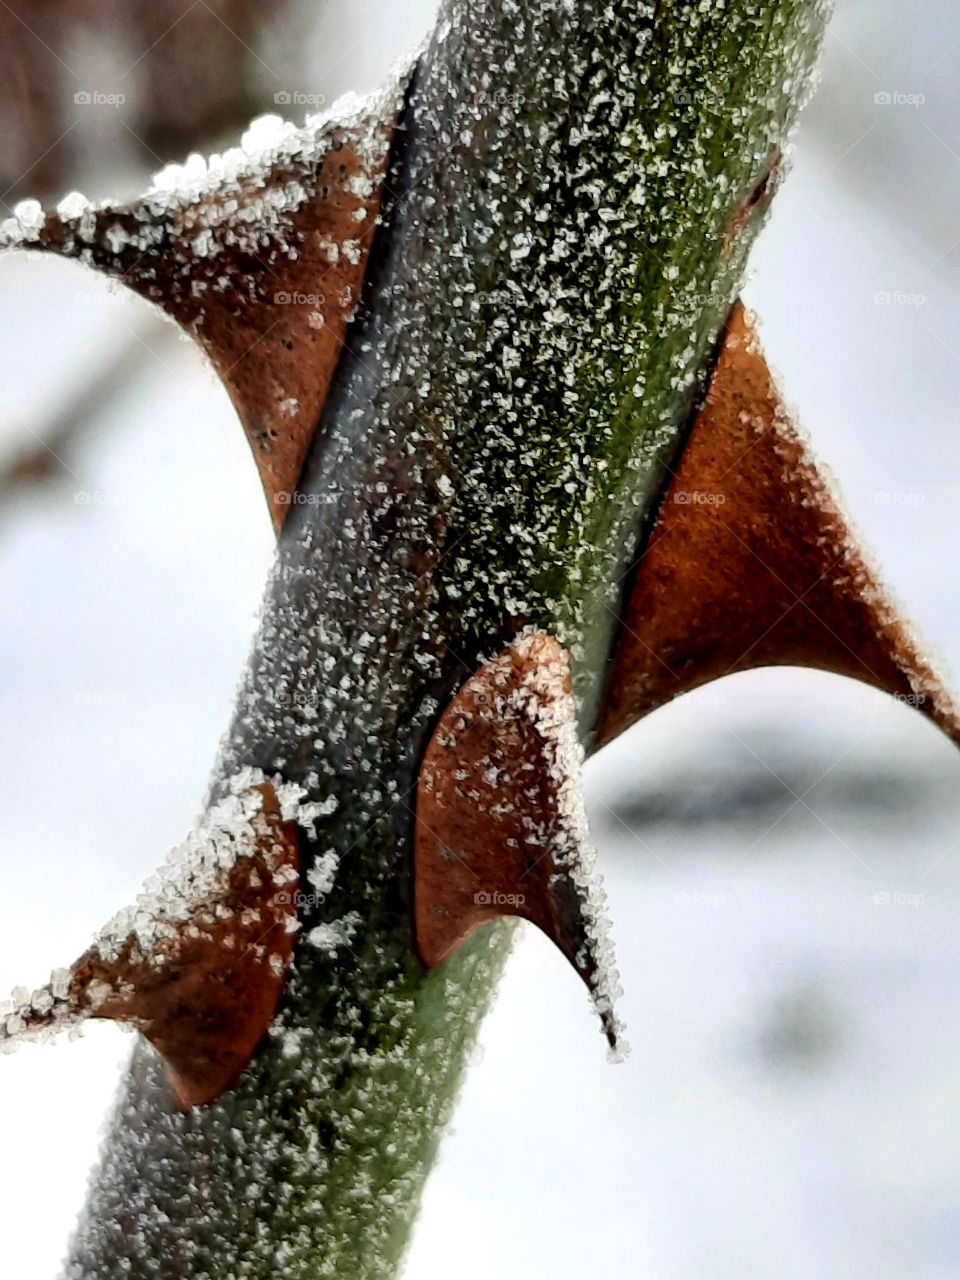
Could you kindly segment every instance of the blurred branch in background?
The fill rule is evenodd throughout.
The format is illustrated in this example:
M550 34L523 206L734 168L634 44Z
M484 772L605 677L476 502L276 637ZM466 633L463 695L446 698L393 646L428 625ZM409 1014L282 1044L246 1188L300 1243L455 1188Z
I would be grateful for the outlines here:
M118 145L137 167L156 167L232 132L267 105L279 75L258 54L268 28L283 27L288 0L274 0L267 10L250 0L152 0L148 5L125 0L48 0L42 5L15 0L0 7L0 198L8 205L25 196L53 198L89 174L115 171Z
M319 8L309 0L278 0L267 9L251 0L159 0L147 5L135 0L49 0L42 5L13 0L0 5L0 213L9 214L17 201L30 197L52 204L73 187L88 192L93 199L141 190L149 173L194 151L206 151L234 143L254 115L275 111L297 121L329 104L338 90L367 79L375 84L393 54L380 47L385 36L368 31L360 42L353 35L366 0L328 0ZM114 348L80 381L65 380L61 369L50 374L63 385L60 406L38 423L16 412L0 423L0 516L11 493L70 474L72 452L142 371L142 357L158 327ZM405 14L414 41L417 21L428 23L435 0L414 0Z
M69 387L57 409L46 421L30 425L16 421L0 426L0 441L5 444L5 456L0 456L0 518L7 516L10 499L23 490L64 482L74 475L72 467L77 452L102 421L107 412L141 378L153 342L174 340L177 335L163 320L155 318L142 333L132 332L119 348L110 347L79 388Z
M41 6L15 0L0 6L0 203L8 213L19 199L29 197L54 202L71 187L92 188L93 197L103 196L104 181L137 190L151 169L236 136L254 114L272 108L278 78L257 51L269 41L273 60L282 50L289 0L277 0L267 11L250 0L158 0L146 5L130 0L50 0ZM80 380L62 388L61 401L51 417L38 423L14 420L0 426L0 515L8 515L8 500L14 492L70 477L76 449L143 372L144 357L163 330L157 319L146 330L105 349L102 358ZM299 42L288 29L286 48L296 50Z

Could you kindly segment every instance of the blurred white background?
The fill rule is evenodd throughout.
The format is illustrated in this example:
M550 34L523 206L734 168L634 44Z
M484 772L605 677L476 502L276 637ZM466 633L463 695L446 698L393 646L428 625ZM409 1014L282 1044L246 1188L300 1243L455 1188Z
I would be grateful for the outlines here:
M729 679L660 711L589 764L589 805L612 905L633 1055L610 1067L579 983L534 930L524 931L433 1177L407 1265L407 1280L572 1279L587 1272L665 1280L838 1277L844 1280L940 1280L960 1274L960 760L916 713L845 681L797 671L772 671ZM5 784L0 824L0 991L43 981L52 965L68 962L192 824L242 668L273 546L266 511L233 412L195 351L137 301L111 292L76 267L20 257L0 260L0 587L6 607L0 633L0 736ZM960 12L947 0L841 0L826 42L823 86L803 119L791 173L756 252L746 298L760 312L765 348L891 583L942 658L960 670L960 420L956 394L960 336ZM5 1274L26 1280L55 1276L130 1040L104 1025L76 1040L0 1058L0 1227ZM327 95L370 87L430 23L429 0L328 0L288 49L265 55L264 110L278 87ZM10 464L40 436L63 459L40 484L10 483ZM70 408L93 381L87 423ZM133 153L120 176L135 184Z

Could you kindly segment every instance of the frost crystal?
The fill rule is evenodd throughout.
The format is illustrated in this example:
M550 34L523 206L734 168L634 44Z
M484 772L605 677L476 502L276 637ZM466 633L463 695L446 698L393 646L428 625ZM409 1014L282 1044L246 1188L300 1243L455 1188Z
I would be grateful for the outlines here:
M306 934L306 941L312 946L332 956L336 954L337 950L350 942L360 922L360 916L354 912L336 920L319 925Z

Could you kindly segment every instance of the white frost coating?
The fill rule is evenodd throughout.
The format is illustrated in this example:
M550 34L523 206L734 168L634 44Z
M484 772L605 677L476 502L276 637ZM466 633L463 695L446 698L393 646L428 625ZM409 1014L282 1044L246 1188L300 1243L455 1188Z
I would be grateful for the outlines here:
M14 988L9 998L0 1002L0 1055L12 1052L24 1041L46 1041L65 1029L72 1035L79 1034L82 1016L68 997L69 985L69 970L55 970L48 985L32 992L22 987ZM91 1008L95 1008L98 992L92 988L88 994Z
M932 706L942 723L952 723L960 732L960 708L950 691L951 683L943 662L916 628L893 588L886 581L870 549L869 541L861 536L857 526L847 510L840 485L831 467L819 458L809 434L783 395L780 377L765 360L778 393L773 429L786 445L782 455L793 460L795 447L800 447L800 458L794 469L783 469L783 482L793 493L811 489L818 510L835 515L838 527L846 530L846 536L832 545L831 554L835 562L832 572L835 579L850 579L860 597L878 620L878 631L885 644L894 643L895 658L920 706ZM749 323L744 344L752 354L764 356L759 340L757 316L752 312L747 313ZM766 421L758 417L752 428L760 434L767 429Z
M93 944L106 961L115 960L126 938L134 936L142 952L149 953L160 939L172 935L175 924L188 920L200 906L214 901L222 893L228 874L240 858L256 856L264 829L257 819L263 809L263 795L257 788L265 783L273 786L283 820L312 825L312 819L300 811L305 789L278 776L268 777L260 769L246 768L228 779L228 795L210 806L185 841L175 848L146 884L133 905L118 912L97 935Z
M255 119L243 135L239 146L206 157L192 153L183 164L170 164L154 174L144 194L130 205L116 208L110 200L94 205L80 192L70 192L55 209L60 228L45 230L46 213L36 200L22 201L0 226L0 249L35 245L41 241L52 251L93 261L88 252L96 237L115 263L98 259L97 265L120 271L119 255L126 249L142 255L169 245L187 276L192 262L214 258L227 247L258 254L272 248L294 259L299 245L291 229L291 217L315 195L320 162L339 140L346 138L363 166L350 185L357 195L372 193L390 141L383 124L394 121L412 65L409 59L397 66L387 83L371 95L344 94L326 111L308 116L301 127L272 114ZM359 249L353 240L344 248L351 261L359 260ZM216 282L204 281L203 288L216 287Z
M14 209L14 219L4 223L4 232L15 236L24 242L29 243L37 240L44 224L45 214L38 200L28 199L18 203Z
M261 769L243 768L226 780L226 795L209 806L190 835L174 849L146 884L133 905L120 910L95 937L91 948L107 963L118 960L126 943L132 939L140 955L148 958L162 940L176 938L179 929L205 908L224 919L223 899L230 873L239 859L262 855L269 828L262 820L264 797L258 787L272 786L283 822L294 822L312 838L318 816L332 812L336 805L335 796L327 802L305 801L306 789L277 775L267 776ZM17 987L9 1000L0 1005L0 1052L9 1052L25 1039L44 1039L63 1028L81 1023L113 991L104 983L91 983L80 1002L72 991L70 970L55 970L48 984L33 993ZM321 859L311 873L319 876L327 891L333 887L337 860ZM273 872L274 882L295 885L299 877L294 867L279 868Z
M596 851L590 837L582 785L584 750L578 735L575 699L568 690L569 665L566 659L546 662L542 661L542 634L534 628L525 628L511 646L529 663L523 684L510 697L532 720L543 744L549 778L554 781L558 823L552 834L550 853L556 867L570 877L577 890L585 927L587 955L577 956L578 967L585 971L588 958L595 968L590 980L593 1001L606 1027L610 1028L617 1045L610 1052L611 1060L621 1060L628 1048L614 1006L622 994L602 878L596 866Z
M93 207L87 197L78 191L74 191L69 193L60 200L57 206L57 213L61 218L71 220L80 218Z

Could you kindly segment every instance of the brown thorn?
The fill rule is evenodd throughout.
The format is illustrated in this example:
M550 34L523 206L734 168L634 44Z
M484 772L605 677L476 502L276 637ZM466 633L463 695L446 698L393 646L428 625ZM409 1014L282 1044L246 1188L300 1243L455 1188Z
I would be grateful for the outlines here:
M874 571L802 437L789 420L746 313L739 301L732 311L710 387L664 497L652 539L642 558L628 600L594 745L603 746L649 712L678 695L731 672L772 665L812 667L856 678L916 706L960 744L960 714Z
M134 931L104 954L103 943L95 944L72 965L62 991L56 983L31 998L33 1007L21 1015L22 1032L52 1029L94 1017L132 1024L152 1043L165 1063L173 1090L183 1108L210 1102L231 1086L245 1069L274 1016L291 962L297 930L296 889L300 872L296 824L282 820L274 787L267 781L257 787L264 800L252 823L257 845L221 873L214 894L193 906L189 918L165 917L161 906L152 919L159 927L156 939L145 947Z
M295 498L296 487L359 299L380 210L383 181L395 119L371 119L348 125L326 124L307 157L296 150L277 159L265 173L246 173L200 191L196 198L169 208L151 192L128 205L93 209L77 214L47 213L39 230L19 239L14 219L7 243L75 258L117 279L172 317L203 348L232 399L256 462L277 534ZM259 235L263 218L245 218L273 201L273 227Z
M618 1028L613 1009L613 992L607 988L604 926L590 886L585 826L579 790L580 751L577 741L567 653L553 638L541 632L526 632L473 675L460 689L442 715L427 749L418 780L414 861L414 901L417 948L427 969L437 967L478 925L496 917L517 916L533 922L559 947L592 992L611 1048L617 1045Z
M240 1076L274 1016L292 958L296 934L296 887L299 865L296 824L282 822L273 787L267 782L259 788L264 798L257 856L239 857L231 869L222 897L208 905L207 923L189 921L147 955L139 954L134 937L128 940L116 962L107 965L93 949L74 965L71 994L77 999L95 982L108 985L111 994L98 1004L91 1016L135 1023L164 1059L175 1092L184 1108L214 1100Z

